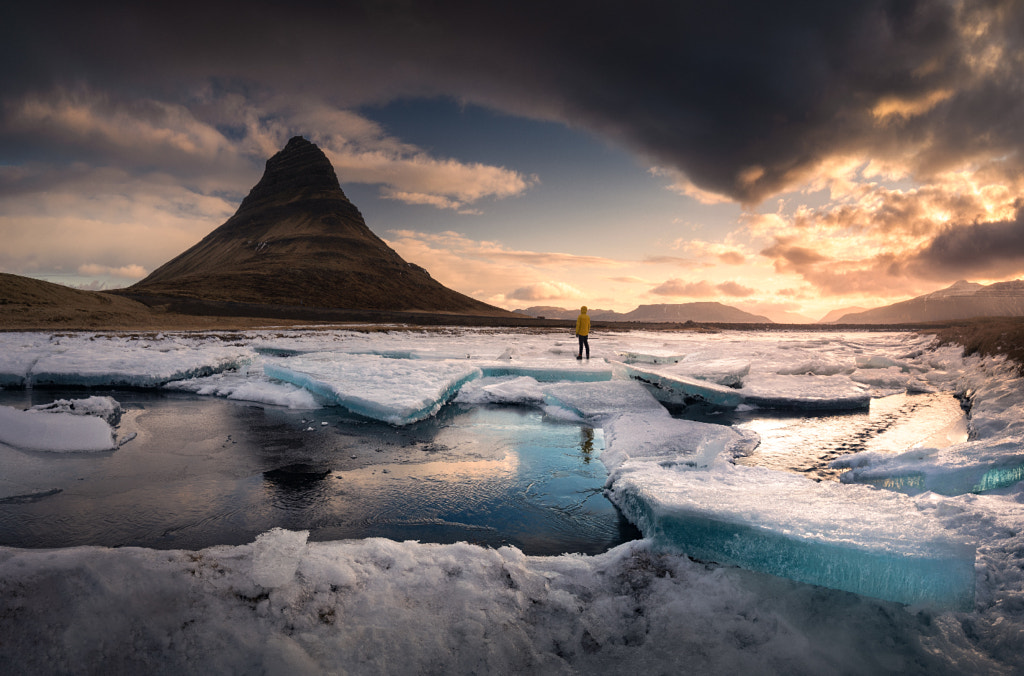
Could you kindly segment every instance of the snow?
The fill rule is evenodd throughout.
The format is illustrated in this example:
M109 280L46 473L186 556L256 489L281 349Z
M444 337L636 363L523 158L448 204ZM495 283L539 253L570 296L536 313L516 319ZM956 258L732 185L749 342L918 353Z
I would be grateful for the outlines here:
M0 406L0 443L22 449L58 452L90 452L115 450L116 446L113 428L103 417L60 410L30 410L24 411L8 406Z
M398 425L412 423L434 415L442 405L455 396L462 385L481 375L480 369L465 361L434 361L389 359L374 355L327 352L306 354L285 359L269 360L264 363L264 373L269 377L294 384L360 415Z
M368 673L491 672L565 673L686 670L707 673L1020 673L1024 661L1024 382L1000 359L963 358L957 348L932 348L930 337L896 333L621 333L592 336L590 363L574 360L575 342L565 335L468 329L374 332L317 330L224 335L0 334L0 382L4 386L160 387L294 408L337 406L399 426L434 415L446 403L535 407L552 417L586 421L604 433L608 495L645 536L597 556L528 557L515 549L382 540L310 542L305 531L270 530L249 544L192 551L86 547L50 550L0 549L0 660L11 673L83 671ZM700 400L723 409L780 406L801 409L858 407L895 391L955 392L970 406L967 441L949 444L955 433L944 428L893 455L876 451L841 457L842 482L815 482L796 474L732 464L733 457L756 453L757 436L738 428L675 418L662 404ZM115 402L82 398L24 410L0 406L0 439L7 459L28 452L39 467L61 459L55 452L115 449ZM53 492L43 481L10 487L0 481L4 503L30 505Z
M762 408L817 410L843 410L866 408L870 405L871 393L869 389L855 382L852 378L842 375L806 375L766 374L760 373L746 379L741 392L745 404Z
M23 386L121 387L154 388L175 380L208 375L238 368L252 360L252 350L202 341L186 342L157 336L151 339L111 335L93 335L83 340L72 337L45 337L39 334L7 334L0 343L7 350L12 350L15 355L0 357L0 385L19 384Z

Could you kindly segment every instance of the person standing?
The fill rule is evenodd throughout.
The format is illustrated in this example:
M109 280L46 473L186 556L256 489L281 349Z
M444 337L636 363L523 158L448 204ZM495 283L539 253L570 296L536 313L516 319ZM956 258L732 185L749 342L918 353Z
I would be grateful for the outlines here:
M587 314L587 306L582 306L578 317L576 321L575 329L575 333L578 338L579 344L579 350L577 358L579 360L583 359L584 348L586 352L586 357L589 361L590 355L589 344L588 339L590 327L590 318Z

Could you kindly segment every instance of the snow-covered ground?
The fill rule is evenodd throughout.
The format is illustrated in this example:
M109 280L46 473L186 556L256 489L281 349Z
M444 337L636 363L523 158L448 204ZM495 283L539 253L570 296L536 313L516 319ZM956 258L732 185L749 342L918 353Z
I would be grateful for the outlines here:
M517 550L382 540L308 542L306 533L272 529L250 544L189 551L86 547L54 550L0 549L0 662L12 673L94 672L335 673L671 673L1020 673L1024 668L1024 523L1024 384L1002 360L962 359L956 348L932 349L930 338L904 333L613 333L592 336L593 360L575 361L572 335L453 329L372 333L319 330L213 335L0 334L0 383L12 387L68 386L166 388L295 408L338 406L397 425L414 424L456 397L464 405L500 404L540 408L551 416L585 421L604 430L607 494L646 536L597 556L528 557ZM967 442L937 430L928 442L890 454L872 451L839 458L842 482L816 482L796 474L731 462L757 451L758 437L747 430L674 418L662 404L701 402L725 408L833 409L866 407L872 399L900 392L955 392L971 407ZM117 399L91 398L23 410L0 406L0 445L35 451L120 453ZM46 495L50 487L0 479L0 501Z

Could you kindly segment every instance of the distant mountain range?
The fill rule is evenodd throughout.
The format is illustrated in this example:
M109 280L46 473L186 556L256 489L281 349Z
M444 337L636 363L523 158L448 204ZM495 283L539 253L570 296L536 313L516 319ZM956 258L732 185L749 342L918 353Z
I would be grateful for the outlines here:
M868 324L883 324L916 323L967 319L992 316L1024 316L1024 279L985 285L961 280L949 287L905 301L882 307L864 311L847 313L834 320L835 323Z
M634 310L626 313L597 309L587 311L593 320L601 321L671 323L682 323L687 321L715 323L773 323L770 318L745 312L734 307L715 302L696 302L680 304L663 304L641 305ZM549 319L576 319L579 309L566 309L550 306L535 306L529 308L516 310L515 312L533 317L543 317Z

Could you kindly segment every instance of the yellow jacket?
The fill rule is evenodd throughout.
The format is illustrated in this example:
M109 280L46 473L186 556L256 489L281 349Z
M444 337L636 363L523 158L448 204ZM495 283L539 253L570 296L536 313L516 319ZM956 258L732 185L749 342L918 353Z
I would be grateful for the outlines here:
M579 336L588 336L590 328L590 318L587 314L587 307L582 305L580 313L576 321L575 330L575 334Z

